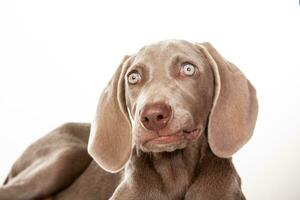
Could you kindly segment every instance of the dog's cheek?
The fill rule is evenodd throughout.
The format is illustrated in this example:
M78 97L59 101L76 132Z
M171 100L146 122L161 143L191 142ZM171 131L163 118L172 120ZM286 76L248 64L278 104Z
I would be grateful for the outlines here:
M194 125L194 120L192 116L191 112L190 112L186 109L183 108L179 106L178 105L174 111L173 122L171 123L175 125L177 129L189 128Z
M138 130L137 126L135 125L134 124L132 131L132 135L133 145L136 146L140 146L141 140L141 138L138 133L139 133Z
M145 141L146 139L147 141L147 135L144 129L141 125L140 123L136 122L135 121L132 131L132 136L134 145L137 145L135 146L140 147Z

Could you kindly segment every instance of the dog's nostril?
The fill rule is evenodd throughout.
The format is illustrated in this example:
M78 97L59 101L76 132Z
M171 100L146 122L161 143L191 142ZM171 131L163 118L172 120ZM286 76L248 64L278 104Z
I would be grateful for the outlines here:
M157 118L157 120L162 120L164 118L163 115L158 115Z
M149 122L149 119L146 117L145 116L143 122Z

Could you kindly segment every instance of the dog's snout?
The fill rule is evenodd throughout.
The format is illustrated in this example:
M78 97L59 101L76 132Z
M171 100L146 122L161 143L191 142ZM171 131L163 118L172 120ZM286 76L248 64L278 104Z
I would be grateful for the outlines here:
M163 103L156 103L154 104L149 104L145 106L144 107L141 112L140 119L141 122L146 129L156 131L162 129L167 126L169 120L172 112L171 107Z

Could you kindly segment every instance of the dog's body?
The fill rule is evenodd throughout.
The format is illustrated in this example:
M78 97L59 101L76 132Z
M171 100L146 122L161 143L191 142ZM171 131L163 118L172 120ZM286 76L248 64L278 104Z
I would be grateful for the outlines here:
M122 172L115 174L109 173L105 171L94 162L87 152L87 143L90 131L90 124L76 123L67 123L54 130L30 146L17 161L12 168L10 173L3 188L0 188L0 200L6 200L52 199L80 200L85 199L96 200L109 198L119 183L121 178Z
M159 43L145 47L133 56L125 57L113 78L101 96L95 120L92 125L73 123L63 125L29 147L13 167L4 186L0 188L0 200L19 200L42 199L55 200L76 199L97 200L103 199L120 200L140 199L167 200L194 200L198 199L211 200L238 200L245 199L241 190L241 181L231 161L231 156L249 140L252 134L257 114L257 103L254 88L237 68L222 58L210 44L193 44L183 41L164 41Z

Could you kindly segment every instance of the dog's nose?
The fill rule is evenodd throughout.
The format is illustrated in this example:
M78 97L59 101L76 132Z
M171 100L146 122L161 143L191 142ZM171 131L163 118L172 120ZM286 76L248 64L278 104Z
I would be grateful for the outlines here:
M156 131L162 129L167 126L169 120L171 116L171 111L172 113L171 107L163 103L157 103L153 104L149 104L145 106L144 107L141 112L140 119L141 122L144 126L146 129Z

